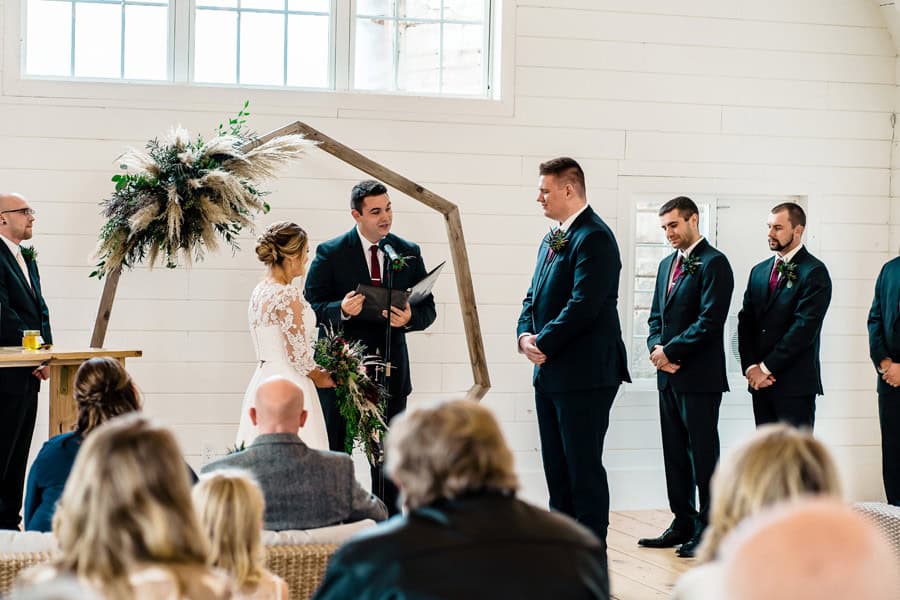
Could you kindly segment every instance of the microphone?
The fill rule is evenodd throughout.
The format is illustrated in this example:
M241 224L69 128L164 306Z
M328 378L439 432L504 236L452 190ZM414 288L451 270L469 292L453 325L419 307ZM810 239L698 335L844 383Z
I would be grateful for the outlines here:
M392 264L397 264L402 261L402 257L399 256L392 246L388 242L387 244L384 237L378 244L380 248L388 257Z

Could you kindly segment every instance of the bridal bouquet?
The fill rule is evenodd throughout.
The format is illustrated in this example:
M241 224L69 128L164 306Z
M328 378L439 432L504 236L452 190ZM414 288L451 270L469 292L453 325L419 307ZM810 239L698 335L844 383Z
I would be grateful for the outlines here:
M346 451L350 453L354 445L358 445L366 455L371 464L380 464L384 461L381 440L386 429L384 414L387 396L387 391L368 376L366 368L380 366L381 362L377 357L366 354L366 346L361 342L344 339L342 330L326 328L323 335L317 340L314 351L315 362L330 373L336 385L336 393L340 412L346 421Z

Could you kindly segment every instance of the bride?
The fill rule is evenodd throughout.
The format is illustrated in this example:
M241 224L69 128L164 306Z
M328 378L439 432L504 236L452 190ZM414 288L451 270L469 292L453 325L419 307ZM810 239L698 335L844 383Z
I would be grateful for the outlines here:
M294 278L305 275L309 254L308 237L305 231L295 223L284 221L273 223L257 240L256 253L258 259L266 265L266 277L256 287L251 296L248 312L250 330L259 363L245 394L235 447L251 444L257 434L256 428L250 421L248 408L252 405L255 392L260 383L273 376L285 377L300 386L304 394L304 407L308 413L307 420L298 432L299 437L311 448L327 450L329 446L325 423L315 387L335 387L329 373L314 363L313 348L317 334L315 314L303 296L301 289L290 284Z

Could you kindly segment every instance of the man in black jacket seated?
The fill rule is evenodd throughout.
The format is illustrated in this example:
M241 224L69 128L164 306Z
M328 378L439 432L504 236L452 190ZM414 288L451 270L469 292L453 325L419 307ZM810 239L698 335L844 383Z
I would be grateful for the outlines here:
M609 588L605 547L591 532L564 515L539 509L516 499L517 479L513 470L513 457L492 414L485 408L469 401L453 401L404 413L393 420L386 442L387 471L399 488L406 512L353 538L334 555L315 599L436 598L449 599L500 598L609 599Z

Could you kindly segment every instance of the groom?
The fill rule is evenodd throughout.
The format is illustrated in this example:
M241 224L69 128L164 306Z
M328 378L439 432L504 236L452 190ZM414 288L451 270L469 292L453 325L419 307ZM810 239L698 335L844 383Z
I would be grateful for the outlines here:
M605 542L609 519L609 495L607 477L602 462L603 445L613 401L622 382L630 382L617 308L618 287L621 264L618 246L612 231L587 205L584 172L574 159L563 157L541 163L538 200L545 216L559 225L543 241L539 249L535 271L524 301L517 329L519 350L534 365L533 380L544 470L549 490L551 508L573 517Z
M315 312L320 328L343 329L346 338L363 341L369 354L386 356L385 339L385 322L364 321L357 318L363 308L364 296L355 291L359 284L382 286L391 263L385 260L384 244L388 244L401 256L408 257L407 266L393 272L392 287L399 290L410 288L427 274L419 247L390 233L392 222L392 205L386 187L378 181L368 180L356 185L351 191L350 212L357 225L345 234L319 244L306 278L305 295ZM389 394L385 416L386 423L406 408L407 397L412 390L405 333L427 329L437 317L433 296L429 296L414 306L407 304L403 309L393 308L390 318L392 328L390 355L392 367L388 385ZM345 451L346 422L339 411L334 389L318 388L328 433L330 450ZM383 477L380 466L371 466L373 491L384 501L392 515L397 512L397 490L391 482Z

